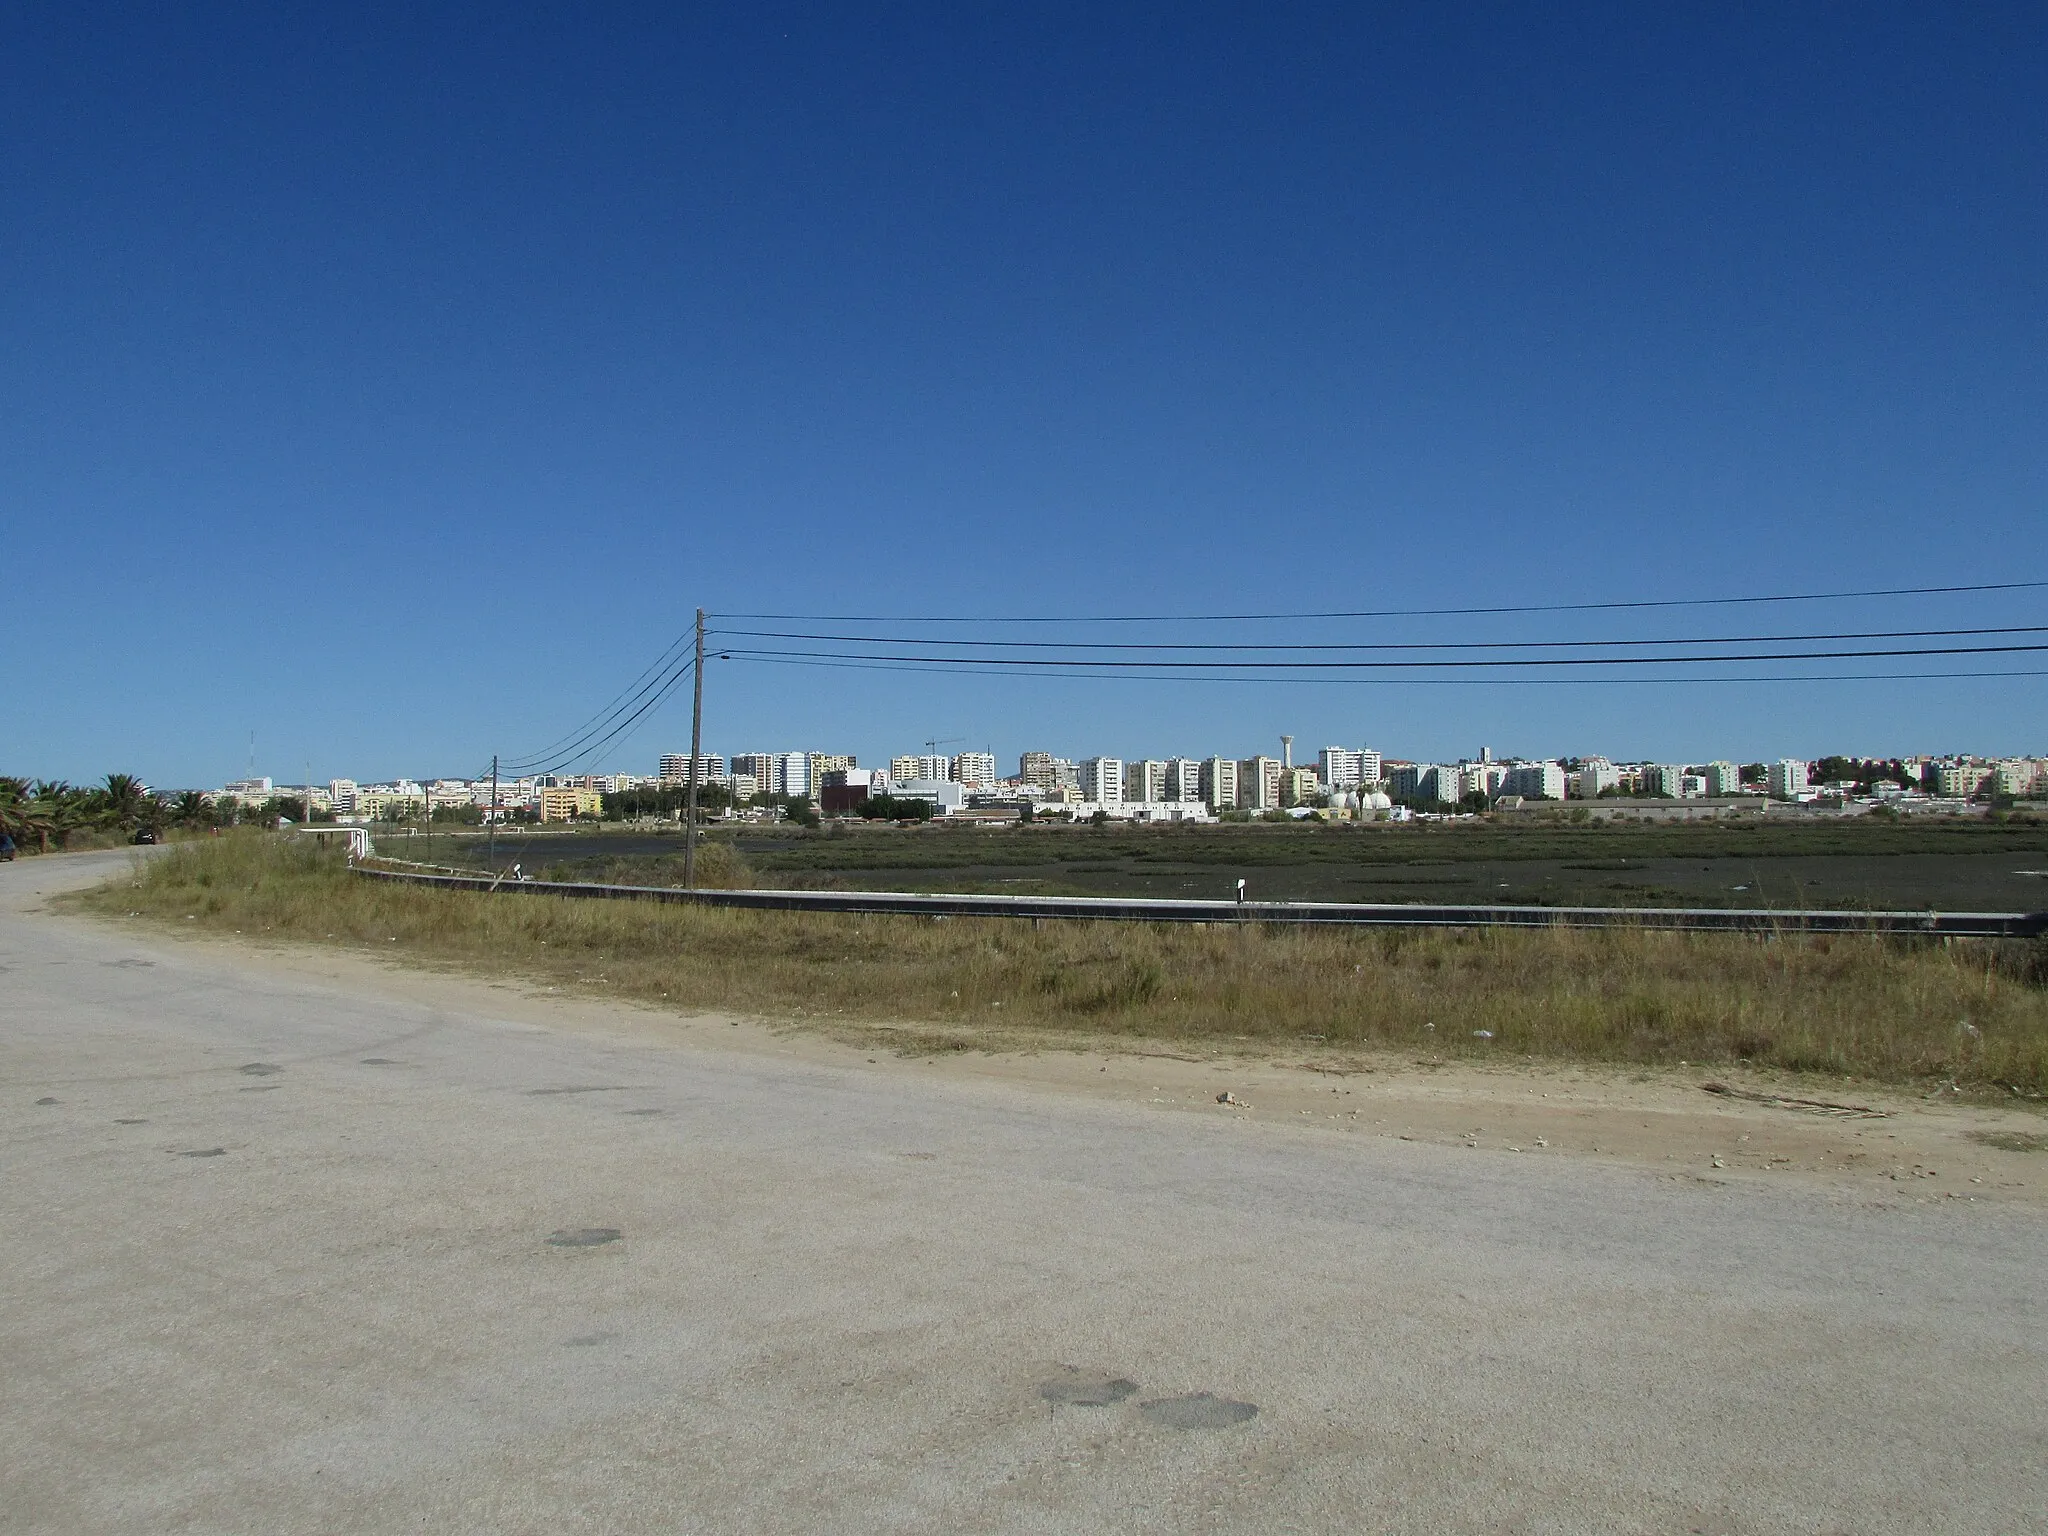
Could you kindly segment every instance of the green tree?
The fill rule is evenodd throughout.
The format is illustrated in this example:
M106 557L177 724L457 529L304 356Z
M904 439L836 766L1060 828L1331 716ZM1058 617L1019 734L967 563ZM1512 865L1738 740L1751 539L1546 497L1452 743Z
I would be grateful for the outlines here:
M106 776L104 784L93 792L93 809L101 823L116 830L130 831L141 825L146 814L149 797L141 781L131 775L123 773L111 773Z
M205 793L197 790L186 790L178 794L170 804L168 812L170 821L176 825L189 828L217 825L215 810Z
M33 794L27 781L13 777L0 777L0 830L22 847L34 838L40 852L47 852L50 837L55 830L47 806Z

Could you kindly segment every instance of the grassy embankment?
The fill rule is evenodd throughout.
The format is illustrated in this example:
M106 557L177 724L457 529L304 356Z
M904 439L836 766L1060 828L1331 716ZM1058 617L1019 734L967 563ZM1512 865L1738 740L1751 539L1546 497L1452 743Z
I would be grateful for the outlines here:
M1226 1050L1397 1051L1434 1057L1533 1057L1629 1063L1728 1063L2036 1096L2048 1087L2048 950L2043 945L1617 932L1378 932L785 914L435 891L367 881L347 874L337 854L266 834L240 834L174 849L80 900L87 908L254 936L330 943L423 963L526 978L685 1010L718 1009L839 1030L886 1024L903 1049L1010 1047L1034 1043L1167 1041Z

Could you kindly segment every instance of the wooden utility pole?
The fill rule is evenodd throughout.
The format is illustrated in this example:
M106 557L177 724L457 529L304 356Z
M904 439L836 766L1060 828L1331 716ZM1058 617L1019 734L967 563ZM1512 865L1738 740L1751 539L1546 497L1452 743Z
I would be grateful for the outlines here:
M495 872L495 840L498 818L499 792L499 755L494 754L491 774L492 782L491 808L489 820L488 850L487 861Z
M698 785L700 775L705 613L700 607L696 612L693 716L687 798L684 884L686 889L695 889L695 858L697 831Z

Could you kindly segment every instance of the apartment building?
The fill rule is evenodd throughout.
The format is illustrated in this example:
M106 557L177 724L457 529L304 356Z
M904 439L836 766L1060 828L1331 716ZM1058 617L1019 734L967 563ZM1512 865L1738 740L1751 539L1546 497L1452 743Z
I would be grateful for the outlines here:
M1281 801L1284 806L1291 807L1313 805L1323 797L1324 787L1316 769L1301 766L1283 770L1281 778Z
M1124 773L1124 797L1126 801L1144 803L1164 802L1170 798L1167 792L1167 762L1159 760L1144 760L1126 763Z
M539 819L543 823L574 820L580 817L597 817L602 815L602 792L580 787L542 787L537 794L537 808Z
M689 754L664 754L659 759L658 778L663 784L686 783L691 775L691 759ZM697 778L700 783L725 776L726 770L724 757L705 753L697 758Z
M1281 808L1281 781L1284 766L1280 760L1260 755L1238 761L1237 808L1260 812Z
M1992 774L1993 794L2016 798L2032 794L2040 773L2035 762L2025 759L2008 759L1997 762Z
M1053 755L1048 752L1024 752L1020 758L1019 779L1022 784L1042 788L1053 788L1055 784Z
M1318 755L1318 777L1333 790L1357 789L1364 781L1364 753L1341 747L1330 746L1321 749Z
M898 783L921 782L951 782L951 759L944 755L927 755L905 755L892 757L889 772L891 780Z
M1646 764L1641 766L1640 782L1643 793L1660 798L1676 798L1680 796L1683 770L1680 766L1665 764Z
M1333 746L1322 749L1318 754L1317 773L1322 784L1332 791L1368 789L1382 778L1382 755L1370 747L1357 750Z
M1198 770L1198 788L1200 800L1213 811L1231 810L1237 807L1239 779L1238 765L1235 760L1215 757L1201 761Z
M1808 788L1808 764L1801 760L1784 759L1771 764L1767 771L1767 790L1772 799L1793 800Z
M1510 765L1502 786L1505 793L1530 799L1563 800L1567 797L1567 775L1562 766L1555 762L1523 762Z
M1165 792L1162 798L1167 801L1181 803L1200 803L1205 799L1201 783L1202 764L1198 760L1177 758L1166 761Z
M826 782L826 775L833 773L847 774L857 768L857 758L851 754L809 753L808 758L808 781L814 795L820 791Z
M1706 765L1703 776L1706 784L1705 792L1708 796L1721 797L1737 795L1744 792L1739 767L1732 762L1717 760Z
M1124 803L1124 765L1122 760L1105 757L1097 757L1083 761L1079 766L1080 788L1085 801L1108 805Z
M951 781L976 789L992 788L997 781L996 760L992 753L980 752L970 752L957 755L950 762Z
M1992 776L1994 770L1987 764L1972 762L1948 762L1937 765L1935 787L1938 794L1945 798L1967 799L1974 796ZM1776 794L1774 781L1772 793Z
M1574 780L1574 794L1577 798L1596 799L1604 790L1619 788L1620 776L1613 763L1602 757L1583 759Z

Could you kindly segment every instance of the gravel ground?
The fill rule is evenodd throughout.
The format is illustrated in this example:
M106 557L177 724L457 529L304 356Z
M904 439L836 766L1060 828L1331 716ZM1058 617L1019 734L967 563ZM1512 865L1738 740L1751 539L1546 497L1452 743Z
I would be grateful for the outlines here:
M41 893L118 869L119 854L0 865L0 1316L0 1529L25 1532L796 1531L2008 1532L2043 1529L2048 1469L2048 1220L2034 1203L1868 1201L1831 1188L1330 1132L1242 1115L1180 1113L1036 1085L725 1046L711 1028L680 1042L589 1025L561 1029L473 981L408 994L35 910Z

